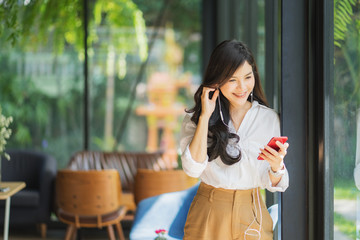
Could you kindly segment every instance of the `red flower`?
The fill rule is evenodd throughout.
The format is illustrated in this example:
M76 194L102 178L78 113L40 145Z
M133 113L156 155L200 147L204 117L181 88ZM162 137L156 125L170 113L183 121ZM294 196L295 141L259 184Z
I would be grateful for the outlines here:
M159 234L164 234L168 232L164 229L159 229L154 231L156 232L154 233Z

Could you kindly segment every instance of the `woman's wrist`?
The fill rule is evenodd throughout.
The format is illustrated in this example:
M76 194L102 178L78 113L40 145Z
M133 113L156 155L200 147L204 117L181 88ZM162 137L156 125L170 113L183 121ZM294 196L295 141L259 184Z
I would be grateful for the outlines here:
M280 165L276 166L271 166L271 169L273 172L277 172L284 169L285 167L284 163L282 162L281 161Z
M207 123L208 123L209 119L210 119L211 115L203 114L204 113L200 114L199 118L199 122L203 121Z

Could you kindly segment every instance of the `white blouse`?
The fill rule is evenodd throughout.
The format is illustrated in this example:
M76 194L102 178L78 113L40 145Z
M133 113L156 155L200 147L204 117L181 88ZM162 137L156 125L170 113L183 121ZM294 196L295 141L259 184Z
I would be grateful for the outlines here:
M270 164L264 160L257 160L261 148L265 146L272 137L276 136L280 136L280 122L277 113L273 110L254 101L251 107L246 114L237 132L231 121L229 123L229 131L238 134L240 138L238 144L241 150L241 160L233 165L227 165L223 163L219 157L210 162L208 160L208 156L203 163L196 162L192 157L189 149L189 145L194 135L196 128L196 124L190 120L192 114L187 114L183 121L181 135L180 145L182 153L182 166L185 172L191 177L200 178L202 182L215 187L227 189L235 189L244 190L258 187L265 188L272 192L278 191L282 192L286 190L289 184L289 179L288 170L282 177L281 181L275 186L272 185L269 175ZM230 143L227 147L227 151L230 155L235 156L239 153Z

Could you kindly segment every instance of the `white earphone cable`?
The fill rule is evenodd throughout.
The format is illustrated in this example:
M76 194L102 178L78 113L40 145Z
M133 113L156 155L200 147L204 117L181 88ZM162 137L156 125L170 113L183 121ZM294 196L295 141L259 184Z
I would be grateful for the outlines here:
M255 211L255 215L253 220L245 231L244 234L244 240L246 240L246 235L251 236L258 236L258 240L262 239L261 238L262 219L262 213L259 194L258 188L256 188L257 198L258 205L260 214L260 223L259 230L258 230L254 228L250 228L255 221L257 219L258 219L257 213L256 198L254 203ZM253 196L255 190L253 188Z
M225 126L229 128L229 127L224 121L224 119L221 107L220 96L218 96L218 99L217 97L219 106L220 117L222 121L222 122Z

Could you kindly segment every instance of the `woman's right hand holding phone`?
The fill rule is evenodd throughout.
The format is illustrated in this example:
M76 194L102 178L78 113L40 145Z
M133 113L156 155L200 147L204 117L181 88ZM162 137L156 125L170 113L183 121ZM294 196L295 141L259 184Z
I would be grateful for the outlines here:
M201 116L205 117L209 119L211 116L214 110L216 105L216 101L219 94L219 89L206 87L203 87L202 96L201 94L202 109ZM210 99L211 92L213 92L212 96Z

